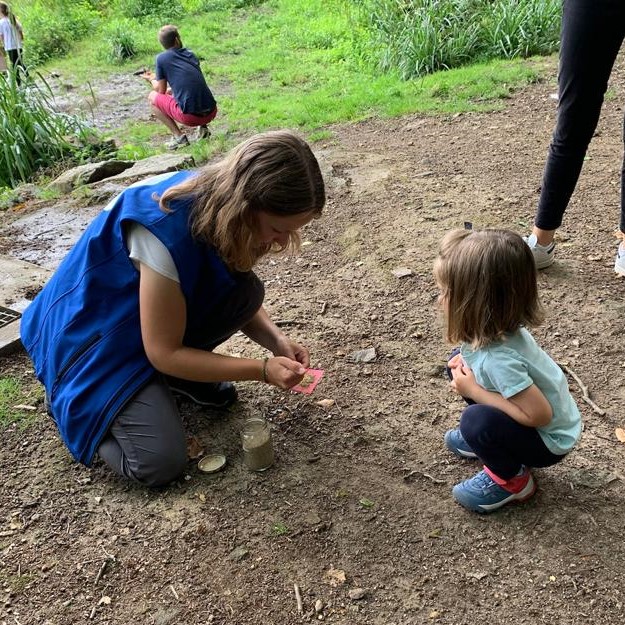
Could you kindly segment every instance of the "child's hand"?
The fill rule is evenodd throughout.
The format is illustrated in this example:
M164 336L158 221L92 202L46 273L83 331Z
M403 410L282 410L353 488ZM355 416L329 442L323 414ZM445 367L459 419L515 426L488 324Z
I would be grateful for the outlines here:
M464 397L471 399L473 392L478 385L474 375L469 367L462 362L454 367L450 366L452 377L450 384L453 391Z
M453 369L457 367L462 366L465 364L461 354L459 353L458 353L450 359L447 363L448 368Z
M272 384L280 388L289 389L302 381L306 372L306 368L301 363L286 357L278 356L268 360L266 366L266 379L267 383Z

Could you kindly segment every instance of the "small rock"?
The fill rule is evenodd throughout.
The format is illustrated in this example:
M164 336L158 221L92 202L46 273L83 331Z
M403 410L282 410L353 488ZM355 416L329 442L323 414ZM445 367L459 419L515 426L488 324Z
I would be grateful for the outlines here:
M334 405L336 400L328 398L326 399L322 399L316 402L316 404L322 407L327 409Z
M393 270L392 269L392 273L395 277L400 278L411 276L413 273L411 269L407 267L399 267Z
M232 550L228 556L229 559L235 561L241 561L249 555L249 550L242 546L239 546Z
M357 363L361 362L364 363L368 363L373 361L377 358L377 354L375 348L371 347L363 350L359 350L351 353L347 358L352 362Z
M322 600L320 599L318 599L315 603L314 608L316 613L320 613L323 609L324 605Z
M311 511L305 514L303 519L306 524L312 526L317 525L321 523L321 519L317 513L313 511Z
M349 590L348 595L351 600L354 601L362 600L366 595L367 594L365 589L361 588L354 588Z

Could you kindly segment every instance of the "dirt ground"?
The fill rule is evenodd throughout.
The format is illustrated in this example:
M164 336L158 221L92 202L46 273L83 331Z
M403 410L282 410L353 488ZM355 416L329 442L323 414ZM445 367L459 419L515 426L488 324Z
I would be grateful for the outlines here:
M625 348L622 343L625 285L612 271L616 241L625 75L621 61L579 184L558 237L557 264L540 274L540 289L549 317L535 335L552 356L575 372L605 413L602 417L583 402L579 384L569 380L586 424L580 444L561 465L536 472L540 490L532 500L485 517L469 513L452 501L450 487L474 473L476 464L451 457L442 444L443 433L456 425L463 404L449 389L441 369L450 347L443 343L431 267L441 235L466 221L528 232L537 200L543 164L555 115L555 63L551 63L550 79L530 86L509 99L500 112L434 118L414 116L333 127L333 139L314 146L326 172L329 200L324 217L305 228L303 253L295 260L275 256L258 267L267 287L267 308L291 335L310 347L314 365L327 373L311 398L252 383L239 385L241 401L226 415L181 406L189 429L209 451L223 452L229 461L224 471L212 476L200 473L191 461L184 479L166 489L151 492L119 480L98 461L90 469L75 464L57 438L52 422L45 416L27 357L21 353L0 360L2 374L21 378L27 390L20 402L37 406L35 423L26 429L13 426L3 432L0 453L0 623L8 625L90 623L285 625L318 620L347 625L491 624L614 625L625 618L625 446L614 437L615 427L625 427ZM251 473L243 467L238 435L244 416L260 413L270 419L278 462L265 473ZM227 346L231 354L262 355L261 350L238 335ZM350 353L373 346L377 359L367 364L350 363ZM19 257L16 234L9 224L3 230L3 246ZM392 270L407 266L413 275L397 279ZM294 584L300 588L304 614L298 614ZM335 400L329 408L317 404L322 398Z

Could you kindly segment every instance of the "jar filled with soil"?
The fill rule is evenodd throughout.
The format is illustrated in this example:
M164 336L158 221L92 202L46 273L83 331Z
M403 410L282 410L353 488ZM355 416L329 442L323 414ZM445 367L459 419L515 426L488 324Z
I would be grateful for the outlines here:
M241 437L245 464L250 470L257 471L262 471L272 466L274 459L273 447L271 433L268 422L261 417L252 417L245 421L241 433Z

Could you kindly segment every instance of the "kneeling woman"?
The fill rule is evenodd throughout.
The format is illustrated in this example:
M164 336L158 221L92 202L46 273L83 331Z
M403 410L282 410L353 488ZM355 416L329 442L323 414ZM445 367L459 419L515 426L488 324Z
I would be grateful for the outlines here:
M258 259L270 251L298 245L298 229L320 215L325 202L324 184L318 164L307 143L288 131L259 134L237 146L225 159L195 172L177 172L132 185L110 203L92 223L24 314L21 325L22 341L34 363L37 376L45 387L49 409L68 448L77 461L89 465L96 453L118 474L151 487L165 484L179 477L186 465L186 438L172 391L207 406L227 406L236 399L236 391L230 381L258 380L286 389L298 384L310 362L307 348L288 339L270 319L263 306L264 286L251 270ZM218 355L211 350L239 330L273 353L275 357L259 360Z

